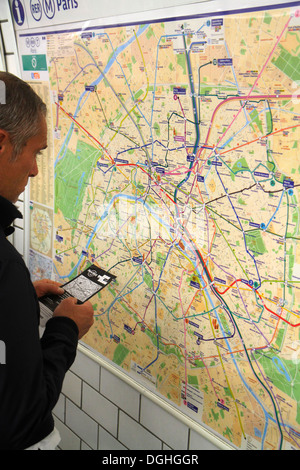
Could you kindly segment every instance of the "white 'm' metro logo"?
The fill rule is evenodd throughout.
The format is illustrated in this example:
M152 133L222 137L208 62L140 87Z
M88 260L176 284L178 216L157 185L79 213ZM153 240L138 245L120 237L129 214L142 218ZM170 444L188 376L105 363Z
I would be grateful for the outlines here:
M48 19L52 19L54 17L55 13L55 5L54 0L43 0L43 6L44 12Z
M2 364L6 364L6 347L4 342L0 340L0 365Z

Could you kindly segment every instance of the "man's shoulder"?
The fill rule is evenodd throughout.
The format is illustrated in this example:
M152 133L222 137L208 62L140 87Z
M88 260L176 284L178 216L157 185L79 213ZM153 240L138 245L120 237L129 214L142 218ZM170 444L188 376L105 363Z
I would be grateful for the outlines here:
M21 255L11 243L0 233L0 280L7 277L8 274L14 272L19 276L21 275L24 279L30 276L28 270L24 261Z
M3 230L0 229L0 262L6 260L15 260L23 263L23 259L21 255L12 244L6 237L3 231Z

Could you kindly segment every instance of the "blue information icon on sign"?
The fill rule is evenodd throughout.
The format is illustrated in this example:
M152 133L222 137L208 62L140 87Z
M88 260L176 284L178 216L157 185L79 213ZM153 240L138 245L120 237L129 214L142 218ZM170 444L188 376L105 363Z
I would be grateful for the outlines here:
M12 11L15 22L20 26L23 25L25 18L25 14L23 5L21 1L22 0L13 0L12 5Z

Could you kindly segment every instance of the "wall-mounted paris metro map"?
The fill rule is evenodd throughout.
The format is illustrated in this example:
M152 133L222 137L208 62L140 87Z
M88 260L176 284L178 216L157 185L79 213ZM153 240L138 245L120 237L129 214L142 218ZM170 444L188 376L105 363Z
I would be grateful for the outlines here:
M48 102L52 130L50 141L52 153L41 158L41 176L31 184L31 233L30 268L34 278L54 275L60 282L67 282L92 263L117 276L110 285L91 299L95 314L95 324L82 342L121 368L126 373L236 448L269 449L300 449L300 234L299 230L300 164L300 5L295 3L283 8L273 7L102 27L100 22L85 29L63 28L37 36L47 60L49 82L36 80L36 86ZM48 190L43 192L43 174L47 174ZM43 60L40 56L35 63L35 74Z

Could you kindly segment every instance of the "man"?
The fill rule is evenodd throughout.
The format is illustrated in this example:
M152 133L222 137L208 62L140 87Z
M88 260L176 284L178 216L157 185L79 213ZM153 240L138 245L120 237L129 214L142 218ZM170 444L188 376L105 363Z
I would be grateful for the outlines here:
M0 72L0 81L5 84L6 97L5 104L0 104L0 339L5 345L5 363L0 364L0 449L42 449L55 448L59 441L52 416L52 410L58 400L65 374L75 359L77 342L89 329L93 323L93 309L90 301L78 306L76 300L71 298L63 300L47 323L43 336L39 338L39 308L38 297L49 293L59 294L62 290L58 284L49 280L39 281L33 284L22 258L5 237L12 231L10 226L15 218L22 217L14 204L24 190L29 178L38 175L37 158L42 149L47 147L46 107L29 85L11 74Z

